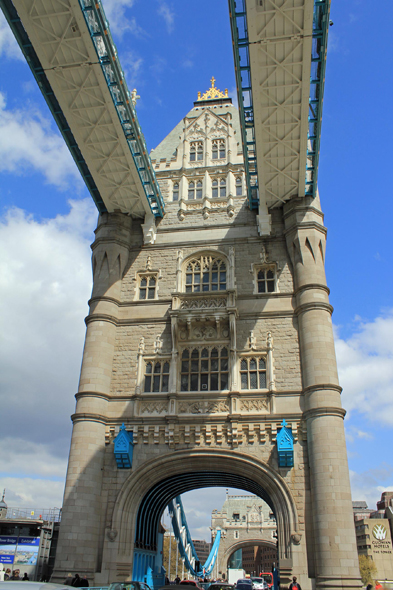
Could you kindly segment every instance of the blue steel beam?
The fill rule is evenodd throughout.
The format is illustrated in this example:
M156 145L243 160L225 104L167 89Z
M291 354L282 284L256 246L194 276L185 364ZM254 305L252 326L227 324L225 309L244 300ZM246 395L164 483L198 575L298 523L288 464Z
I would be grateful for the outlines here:
M250 209L257 208L259 200L254 118L248 36L246 0L228 0L231 26L240 119L243 149ZM307 153L307 161L305 173L306 195L316 196L321 133L323 98L325 77L330 4L331 0L314 0L313 17L312 48L309 105Z
M11 0L0 0L0 6L13 33L31 70L60 131L90 193L97 208L100 213L106 213L107 209L104 202L77 143L55 95L37 55L24 28L17 12Z
M193 576L199 577L211 575L217 557L221 536L221 530L217 531L216 537L209 555L205 563L198 569L195 568L195 563L199 561L188 527L186 518L181 500L181 496L176 496L175 500L169 503L168 508L172 521L173 531L178 544L180 553L187 568ZM181 529L185 530L186 547L184 544ZM177 515L180 514L180 519L181 527L180 527Z

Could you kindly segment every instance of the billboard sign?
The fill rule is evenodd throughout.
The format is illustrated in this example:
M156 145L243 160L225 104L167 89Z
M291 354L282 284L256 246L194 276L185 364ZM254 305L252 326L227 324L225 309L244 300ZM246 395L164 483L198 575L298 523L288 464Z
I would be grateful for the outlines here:
M20 565L18 566L27 565L36 565L37 561L40 539L39 537L30 537L6 536L0 535L0 563L5 564Z

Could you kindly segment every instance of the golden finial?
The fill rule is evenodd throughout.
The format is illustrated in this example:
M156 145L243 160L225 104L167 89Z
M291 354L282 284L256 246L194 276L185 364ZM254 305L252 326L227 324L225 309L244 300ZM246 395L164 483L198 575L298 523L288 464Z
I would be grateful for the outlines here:
M207 91L201 96L201 92L198 92L198 101L201 100L210 100L220 98L228 98L228 89L225 89L225 93L221 92L218 88L215 87L216 78L213 76L210 81L211 82L211 86L209 90Z

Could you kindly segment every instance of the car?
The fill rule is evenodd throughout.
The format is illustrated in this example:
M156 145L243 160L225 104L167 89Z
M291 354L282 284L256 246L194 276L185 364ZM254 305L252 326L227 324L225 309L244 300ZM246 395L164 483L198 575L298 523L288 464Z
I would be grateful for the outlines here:
M241 579L237 580L235 587L235 590L252 590L253 588L253 584L250 578L243 578L245 579Z
M0 581L0 590L17 590L70 590L70 586L62 584L56 584L52 583L40 582L17 580L9 580L5 581Z
M129 582L119 582L111 583L109 586L108 590L151 590L149 586L145 583L137 581L131 581ZM167 589L170 586L166 586Z
M213 582L208 588L208 590L234 590L235 586L236 585L225 582Z
M269 572L263 572L261 573L260 573L259 577L264 579L267 584L269 588L272 588L274 583L273 576L273 574Z
M268 584L264 578L262 577L254 577L250 578L253 584L254 589L257 590L268 590L269 588Z

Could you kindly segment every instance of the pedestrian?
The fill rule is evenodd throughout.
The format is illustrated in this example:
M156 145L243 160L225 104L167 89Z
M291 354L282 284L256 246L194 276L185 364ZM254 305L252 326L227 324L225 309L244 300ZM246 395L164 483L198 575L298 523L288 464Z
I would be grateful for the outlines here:
M21 580L20 576L19 575L20 571L19 569L12 571L12 576L11 574L10 580Z
M89 587L89 583L87 579L87 577L85 574L82 579L80 581L80 586L78 587Z
M181 581L179 576L177 575L174 581L176 585L177 584L180 584L180 580Z
M27 573L25 572L23 575L22 581L29 581L29 578Z
M170 581L167 575L165 578L165 585L170 585Z
M76 573L72 581L72 586L75 587L80 587L81 579L79 575L79 574Z
M7 568L4 575L4 581L5 581L9 580L11 575L11 571L10 568Z
M378 581L376 581L375 588L375 590L383 590L383 588L380 582Z
M289 590L301 590L301 587L299 583L297 583L297 578L294 576L292 580L292 582L289 586Z
M66 579L64 580L63 585L73 586L72 585L73 578L72 573L68 573Z

